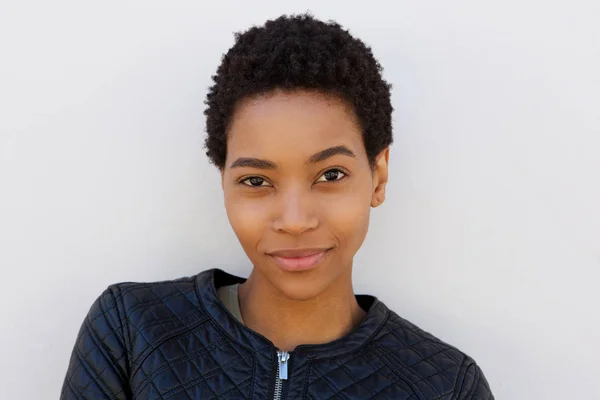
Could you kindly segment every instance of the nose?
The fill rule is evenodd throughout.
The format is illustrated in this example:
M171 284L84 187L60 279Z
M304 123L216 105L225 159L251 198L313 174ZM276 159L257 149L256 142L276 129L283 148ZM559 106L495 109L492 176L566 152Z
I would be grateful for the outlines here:
M279 194L279 198L276 204L273 222L273 229L278 232L295 235L299 235L305 232L316 229L319 225L319 221L314 209L313 201L311 199L311 194L304 191L298 188L295 189L291 188Z

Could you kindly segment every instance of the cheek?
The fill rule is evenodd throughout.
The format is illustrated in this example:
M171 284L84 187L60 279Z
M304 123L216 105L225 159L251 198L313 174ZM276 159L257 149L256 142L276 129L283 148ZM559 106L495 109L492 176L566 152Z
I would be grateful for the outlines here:
M323 214L324 222L341 243L340 244L344 247L354 248L358 250L367 232L369 222L370 210L370 192L363 190L355 190L335 198L331 198L323 202Z
M268 209L263 201L234 198L234 197L225 195L225 206L228 218L231 225L242 246L246 251L255 249L256 245L260 240L264 232Z

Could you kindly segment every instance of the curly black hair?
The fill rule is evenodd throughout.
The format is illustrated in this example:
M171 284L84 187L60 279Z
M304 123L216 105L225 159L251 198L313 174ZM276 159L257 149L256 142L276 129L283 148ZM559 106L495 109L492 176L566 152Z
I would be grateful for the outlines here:
M260 27L253 27L244 32L235 34L235 44L224 56L213 78L214 84L209 90L205 103L207 107L205 111L207 137L205 141L206 153L212 163L222 170L225 165L227 146L227 131L236 106L240 100L279 89L286 91L301 90L314 90L338 96L352 106L362 128L363 140L369 161L373 167L377 154L392 143L392 128L391 115L393 110L390 99L390 85L381 76L382 69L369 47L335 22L323 22L308 14L291 16L284 15L274 20L270 20Z

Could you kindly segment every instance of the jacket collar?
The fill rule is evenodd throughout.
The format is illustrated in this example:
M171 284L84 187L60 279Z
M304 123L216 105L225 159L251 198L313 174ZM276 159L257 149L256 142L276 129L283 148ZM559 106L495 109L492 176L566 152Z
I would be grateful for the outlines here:
M275 346L265 337L241 324L225 307L218 297L217 292L218 287L245 282L246 279L229 274L219 269L211 269L198 274L196 278L196 288L201 304L216 326L220 328L226 336L252 351L263 350L276 351ZM300 345L293 352L301 352L311 359L318 359L334 357L355 352L370 342L375 335L387 320L389 312L388 308L375 297L366 295L356 295L359 304L367 313L366 317L353 331L337 340L328 343L315 345Z

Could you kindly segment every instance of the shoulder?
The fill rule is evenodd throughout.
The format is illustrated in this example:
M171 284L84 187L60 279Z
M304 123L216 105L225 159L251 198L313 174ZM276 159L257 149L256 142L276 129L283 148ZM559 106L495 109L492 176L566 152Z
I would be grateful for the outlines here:
M198 275L176 279L154 282L126 282L114 284L108 287L101 297L111 298L120 315L128 322L136 325L153 322L172 320L186 321L195 317L200 304L196 284Z
M376 352L384 362L395 374L424 398L445 398L449 396L466 393L472 390L472 386L479 386L478 391L488 393L490 397L481 396L482 399L492 399L488 384L476 363L472 358L455 347L448 344L389 310L388 318L370 344L376 348Z
M121 304L124 311L133 312L137 309L161 307L179 302L184 304L197 302L196 287L196 282L197 276L190 276L177 279L154 282L125 282L113 284L104 292L102 296L113 296L117 302Z
M446 343L390 310L385 322L373 340L373 344L383 347L400 360L409 359L413 361L417 359L432 360L437 362L442 360L451 364L460 364L468 357L456 348Z
M107 398L109 392L114 393L111 398L125 398L132 378L140 369L143 361L161 345L178 336L187 334L202 321L207 321L197 293L197 280L203 273L194 277L151 283L122 283L109 286L94 302L81 326L72 354L62 392L60 398Z
M102 311L104 315L110 314L112 320L116 321L123 339L132 354L141 352L166 338L189 330L208 319L198 295L196 282L199 275L158 282L126 282L114 284L108 287L95 303L102 305Z

